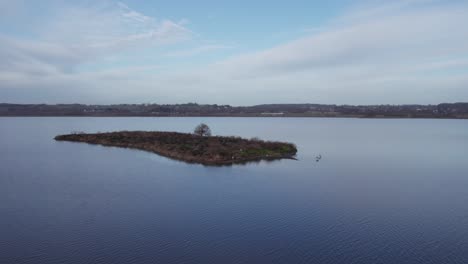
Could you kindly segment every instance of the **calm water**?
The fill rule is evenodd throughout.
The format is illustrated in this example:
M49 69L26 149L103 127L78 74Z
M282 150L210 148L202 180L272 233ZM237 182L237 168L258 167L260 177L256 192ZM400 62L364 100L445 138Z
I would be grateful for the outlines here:
M220 263L468 263L468 120L410 120L230 118L0 118L0 263ZM288 160L228 167L206 167L174 161L147 152L53 141L55 135L76 130L88 132L123 130L163 130L188 132L200 122L208 123L215 134L291 141L297 144L299 161ZM323 157L319 163L314 160L320 153Z

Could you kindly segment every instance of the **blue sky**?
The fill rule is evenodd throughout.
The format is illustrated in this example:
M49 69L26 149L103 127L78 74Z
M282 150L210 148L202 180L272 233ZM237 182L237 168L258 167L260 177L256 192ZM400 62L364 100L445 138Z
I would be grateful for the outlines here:
M75 1L55 0L44 1L22 0L0 0L0 102L31 103L176 103L192 102L243 105L270 103L400 104L468 101L468 26L468 3L464 1L414 0L379 1L208 1L79 0Z

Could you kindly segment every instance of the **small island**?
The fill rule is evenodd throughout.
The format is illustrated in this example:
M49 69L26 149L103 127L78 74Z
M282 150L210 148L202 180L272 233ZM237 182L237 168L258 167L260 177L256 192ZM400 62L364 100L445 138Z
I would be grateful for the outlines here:
M71 134L55 136L55 140L60 141L80 142L99 145L137 149L152 152L170 158L191 163L197 163L205 165L226 165L250 162L252 161L286 159L294 159L297 152L295 144L280 142L264 141L256 138L250 139L245 139L238 137L212 136L208 126L201 124L195 130L194 134L173 132L122 131L118 132L100 133L91 134L76 132Z

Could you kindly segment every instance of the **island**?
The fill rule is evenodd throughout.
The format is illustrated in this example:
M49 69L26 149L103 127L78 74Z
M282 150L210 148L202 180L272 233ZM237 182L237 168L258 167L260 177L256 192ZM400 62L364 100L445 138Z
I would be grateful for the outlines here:
M118 131L120 132L96 133L84 133L76 132L71 134L55 136L55 140L60 141L80 142L105 146L109 146L136 149L152 152L169 158L191 163L197 163L205 165L229 165L249 162L253 161L287 159L294 159L297 152L295 144L280 142L266 141L255 138L251 139L247 139L231 136L214 136L206 135L203 131L199 134L170 132L128 131Z

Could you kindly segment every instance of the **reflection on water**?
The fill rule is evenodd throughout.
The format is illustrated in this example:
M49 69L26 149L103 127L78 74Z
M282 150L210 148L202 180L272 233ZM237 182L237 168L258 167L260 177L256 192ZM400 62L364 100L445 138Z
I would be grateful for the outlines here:
M467 171L468 122L462 120L420 120L257 118L0 118L0 263L409 263L468 263L468 212ZM176 161L141 151L53 141L54 136L76 130L88 132L125 130L156 130L189 132L200 122L208 123L216 135L232 135L293 142L298 146L298 160L263 161L241 165L210 167Z

